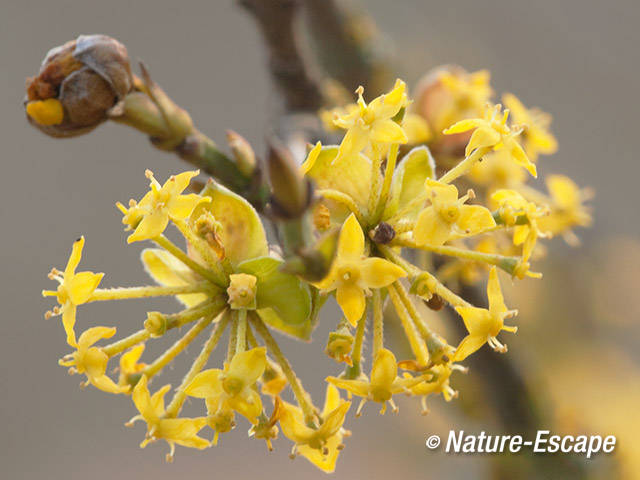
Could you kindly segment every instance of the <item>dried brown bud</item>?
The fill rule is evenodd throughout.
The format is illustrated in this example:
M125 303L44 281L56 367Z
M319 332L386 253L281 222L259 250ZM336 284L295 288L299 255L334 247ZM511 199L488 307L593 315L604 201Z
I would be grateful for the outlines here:
M29 122L48 135L56 137L67 137L79 135L88 132L107 119L107 112L132 89L133 82L127 50L123 45L113 38L103 35L83 35L49 51L42 64L38 75L27 80L25 106Z
M374 243L381 244L387 244L391 242L394 238L396 233L393 227L389 224L385 222L380 222L374 229L369 232L369 236Z
M431 309L435 311L439 311L443 308L445 304L443 298L438 295L434 293L425 303Z

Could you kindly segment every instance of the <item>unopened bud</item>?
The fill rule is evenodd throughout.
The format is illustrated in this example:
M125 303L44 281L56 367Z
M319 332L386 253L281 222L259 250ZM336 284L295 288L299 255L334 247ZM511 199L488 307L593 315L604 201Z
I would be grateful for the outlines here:
M269 151L267 159L267 166L269 179L272 189L272 208L274 215L286 218L296 218L303 214L309 206L311 197L310 192L310 184L308 180L303 177L298 166L294 160L290 152L282 146L271 144L269 147Z
M113 38L103 35L83 35L49 51L42 64L38 75L27 80L27 92L25 100L25 107L29 121L46 134L56 137L67 137L79 135L90 131L108 118L108 111L132 89L133 82L127 50L123 45Z
M226 133L228 143L239 170L247 176L250 176L254 171L256 167L256 157L253 149L247 140L237 133L229 129Z

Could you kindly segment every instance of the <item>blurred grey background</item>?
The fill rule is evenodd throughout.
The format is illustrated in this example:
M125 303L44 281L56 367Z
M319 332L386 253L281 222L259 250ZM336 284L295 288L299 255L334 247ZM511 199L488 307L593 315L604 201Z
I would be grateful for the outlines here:
M42 316L52 302L39 296L41 289L54 287L45 275L52 266L64 267L72 241L82 233L87 237L82 269L107 272L104 285L136 285L148 281L138 262L140 245L127 246L114 202L142 194L146 187L144 168L151 168L161 179L185 167L173 156L155 151L140 134L118 125L103 125L91 134L72 140L51 140L29 126L24 118L22 102L25 77L35 74L47 49L84 33L106 33L126 43L132 59L143 58L155 78L177 102L189 111L200 128L222 143L225 128L233 128L260 145L276 101L266 73L264 52L252 19L230 1L157 1L3 0L0 12L0 136L3 163L0 177L1 281L2 332L0 336L0 466L3 479L79 479L209 477L320 478L324 476L301 458L291 462L287 457L291 443L281 438L271 454L261 442L246 440L246 424L222 437L220 447L200 452L179 448L173 465L163 463L166 445L159 443L140 451L143 427L128 430L122 425L135 411L128 400L77 387L81 377L69 377L56 361L66 352L59 320L45 321ZM574 266L592 262L614 237L622 237L636 247L640 229L636 196L640 167L637 157L638 63L640 4L634 0L561 0L515 1L511 0L399 1L362 1L394 48L395 58L410 85L432 66L456 62L470 70L488 68L497 92L513 91L526 103L552 112L561 151L543 163L542 173L565 173L596 190L594 229L578 232L585 242L580 250L570 250L559 240L552 244L550 256ZM335 478L483 478L487 468L481 457L458 457L425 451L424 437L471 424L441 399L430 401L434 414L421 418L416 402L402 402L399 416L378 416L372 404L364 417L347 421L354 433L341 456ZM298 371L319 400L323 376L339 369L321 353L328 329L335 324L337 309L330 307L311 347L284 340ZM78 325L116 324L123 334L134 330L143 321L146 302L131 301L81 309ZM186 365L179 363L176 370L162 375L175 383ZM175 309L177 304L158 301L158 308ZM523 344L527 334L526 325L518 334ZM637 332L626 340L637 347ZM470 426L483 427L482 418Z

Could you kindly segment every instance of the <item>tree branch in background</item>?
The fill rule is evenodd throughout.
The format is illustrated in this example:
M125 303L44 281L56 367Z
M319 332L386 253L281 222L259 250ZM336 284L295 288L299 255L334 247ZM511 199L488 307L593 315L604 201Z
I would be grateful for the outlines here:
M380 40L375 24L366 13L350 9L338 0L303 0L307 23L314 45L314 50L321 65L330 76L339 82L349 91L353 91L360 85L364 86L367 92L373 96L381 94L391 83L393 78L387 62L381 61Z
M284 98L285 106L288 111L316 111L322 106L322 96L319 86L310 75L299 48L299 44L294 27L295 18L300 5L297 0L239 0L240 4L253 14L262 33L269 55L269 70L276 86Z

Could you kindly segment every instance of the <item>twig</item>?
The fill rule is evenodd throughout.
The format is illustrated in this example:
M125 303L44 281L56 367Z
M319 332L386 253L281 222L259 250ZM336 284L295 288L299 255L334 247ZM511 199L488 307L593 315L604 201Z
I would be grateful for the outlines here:
M298 40L293 26L299 5L298 0L239 0L239 4L252 13L256 20L264 37L269 55L269 69L275 84L284 98L287 111L317 111L322 104L322 97L320 89L310 75L298 46Z
M304 0L308 27L314 41L314 51L318 57L319 62L329 75L341 83L349 92L362 84L370 95L376 96L384 91L392 81L391 73L381 60L376 41L379 38L375 34L375 24L363 13L352 11L336 0Z

